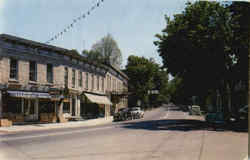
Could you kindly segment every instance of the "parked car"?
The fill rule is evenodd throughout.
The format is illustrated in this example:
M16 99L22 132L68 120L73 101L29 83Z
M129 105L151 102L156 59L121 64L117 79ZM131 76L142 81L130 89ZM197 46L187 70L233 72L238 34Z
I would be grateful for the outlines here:
M248 120L248 105L245 105L245 106L239 109L238 114L238 119L241 120Z
M120 109L119 109L117 113L114 114L114 121L120 121L125 120L132 119L132 117L131 113L128 108L122 108Z
M140 109L142 108L138 107L131 107L133 108L129 108L131 109L129 110L133 119L139 119L144 117L144 111Z
M210 113L206 114L205 119L208 125L209 126L214 128L218 128L216 127L222 126L226 124L226 120L225 122L224 116L222 112L213 112L215 113Z

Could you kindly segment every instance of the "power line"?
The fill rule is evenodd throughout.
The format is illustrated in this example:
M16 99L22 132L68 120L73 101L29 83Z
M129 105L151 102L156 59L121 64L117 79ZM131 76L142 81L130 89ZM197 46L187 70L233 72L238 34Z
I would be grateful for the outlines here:
M93 7L89 8L87 12L82 14L78 17L72 20L72 23L66 27L61 31L59 32L47 41L44 43L47 43L48 44L62 36L63 34L67 32L74 27L75 24L79 21L84 19L89 15L90 15L91 12L101 5L102 2L104 2L104 0L98 0L91 6Z

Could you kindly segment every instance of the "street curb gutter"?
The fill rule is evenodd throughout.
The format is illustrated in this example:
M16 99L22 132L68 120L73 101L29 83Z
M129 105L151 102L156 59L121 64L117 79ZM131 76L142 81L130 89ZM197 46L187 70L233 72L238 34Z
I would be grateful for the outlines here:
M32 125L15 126L15 125L11 127L0 127L0 136L2 132L4 134L13 133L27 131L47 130L53 129L66 128L84 127L89 126L94 126L107 124L112 123L113 119L113 117L110 117L106 118L102 118L90 120L73 122L59 123L42 124L38 126Z

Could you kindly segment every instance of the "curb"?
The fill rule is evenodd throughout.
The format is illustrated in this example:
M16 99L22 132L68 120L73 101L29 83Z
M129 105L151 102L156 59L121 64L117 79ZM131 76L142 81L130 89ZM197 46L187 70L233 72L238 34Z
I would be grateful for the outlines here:
M39 126L37 126L27 125L27 127L23 126L20 126L20 129L19 126L5 127L0 127L0 135L14 133L29 131L49 130L51 129L68 128L84 127L91 126L95 126L112 123L113 119L111 116L110 118L106 119L97 119L82 121L75 122L57 123L51 123ZM15 127L17 128L14 128Z

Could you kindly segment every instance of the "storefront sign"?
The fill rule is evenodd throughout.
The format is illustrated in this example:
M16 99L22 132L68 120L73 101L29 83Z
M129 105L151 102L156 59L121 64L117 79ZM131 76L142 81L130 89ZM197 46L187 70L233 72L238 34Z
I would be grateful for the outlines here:
M47 93L34 92L30 92L16 91L7 91L8 94L12 97L28 98L51 98L51 95Z

